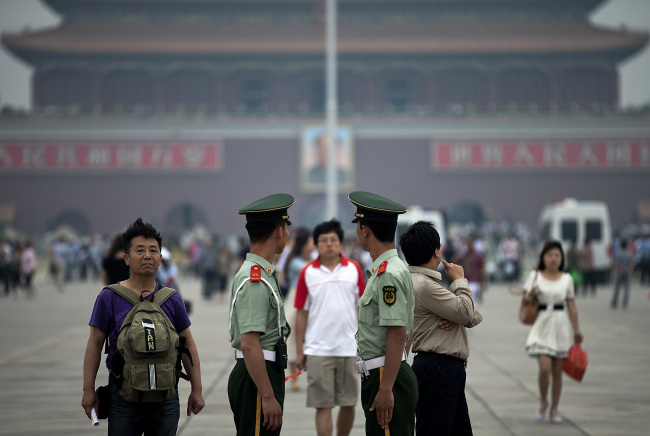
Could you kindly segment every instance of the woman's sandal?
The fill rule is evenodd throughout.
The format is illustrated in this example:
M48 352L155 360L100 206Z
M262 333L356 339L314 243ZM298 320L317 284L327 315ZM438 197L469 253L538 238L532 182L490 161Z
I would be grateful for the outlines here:
M551 423L558 424L562 423L563 421L557 409L552 409L550 413L550 419Z
M547 403L541 403L540 406L536 411L534 415L536 420L539 421L545 420L544 419L547 407Z

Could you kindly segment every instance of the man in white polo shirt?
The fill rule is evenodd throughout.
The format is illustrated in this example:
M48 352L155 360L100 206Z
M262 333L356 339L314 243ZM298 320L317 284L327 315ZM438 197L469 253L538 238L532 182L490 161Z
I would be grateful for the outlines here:
M318 436L330 436L333 431L332 408L340 406L336 427L338 436L348 436L353 425L359 387L358 376L355 366L357 347L355 337L357 323L359 300L366 286L359 264L341 255L343 231L337 219L318 224L313 231L313 239L320 256L310 263L301 271L297 285L295 304L297 311L295 330L298 368L307 370L308 378L307 407L316 408L316 427Z

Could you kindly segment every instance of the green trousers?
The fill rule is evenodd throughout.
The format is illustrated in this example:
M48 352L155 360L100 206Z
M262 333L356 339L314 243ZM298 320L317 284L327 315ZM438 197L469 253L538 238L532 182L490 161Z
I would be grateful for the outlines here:
M379 425L375 411L369 411L379 389L381 368L371 370L369 376L362 381L361 390L361 401L365 416L365 430L367 436L409 436L414 435L416 406L418 397L418 387L416 377L409 364L403 361L400 366L393 388L394 405L392 419L389 424L388 432Z
M258 395L258 389L248 372L243 358L237 360L228 380L228 396L238 436L280 436L281 427L273 432L266 430L263 426L264 417L261 405L261 399ZM281 407L283 407L285 392L284 370L278 368L273 362L265 361L267 371L275 396Z

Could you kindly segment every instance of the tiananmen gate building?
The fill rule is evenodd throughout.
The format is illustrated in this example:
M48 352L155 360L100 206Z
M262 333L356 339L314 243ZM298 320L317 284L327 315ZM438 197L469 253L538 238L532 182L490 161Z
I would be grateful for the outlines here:
M0 204L15 207L14 226L28 232L41 232L67 220L83 233L114 231L141 215L168 231L201 223L215 233L243 233L242 223L235 211L248 201L273 192L288 192L296 197L291 221L310 227L326 217L320 147L324 131L325 81L325 17L324 0L43 0L63 18L56 28L1 35L3 47L33 67L33 114L0 117ZM650 116L620 113L618 65L645 47L649 33L594 26L587 17L603 0L339 0L338 5L338 99L340 125L337 133L341 220L351 211L346 194L353 189L379 192L402 203L449 211L462 201L481 205L495 219L509 218L534 225L543 204L565 196L606 201L616 225L633 220L637 205L650 199L644 188L650 181Z

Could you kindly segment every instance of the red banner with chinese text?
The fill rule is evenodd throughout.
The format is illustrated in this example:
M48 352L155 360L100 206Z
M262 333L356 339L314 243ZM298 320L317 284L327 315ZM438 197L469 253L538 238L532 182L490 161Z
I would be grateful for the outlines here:
M547 169L562 170L650 170L650 139L611 139L599 140L595 139L563 140L527 140L441 140L432 142L431 153L431 167L436 170L525 170L534 169L543 170Z
M223 167L223 152L221 143L213 141L0 141L0 172L19 172L23 171L57 173L83 172L144 171L163 170L172 172L197 171L220 171Z

